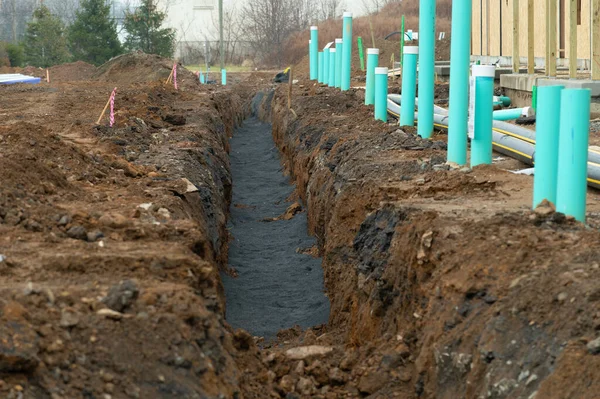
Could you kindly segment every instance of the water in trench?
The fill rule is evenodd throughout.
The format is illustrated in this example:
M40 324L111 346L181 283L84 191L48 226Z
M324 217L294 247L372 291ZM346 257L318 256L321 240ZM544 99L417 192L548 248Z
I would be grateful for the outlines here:
M264 219L276 217L285 212L290 203L285 200L295 190L288 177L284 176L279 153L273 142L271 126L253 117L246 120L231 140L231 167L233 178L232 205L230 211L229 229L233 239L229 244L229 265L237 271L237 277L223 276L227 304L226 319L235 328L244 328L254 335L272 339L280 329L290 328L297 324L304 328L327 322L329 314L329 302L324 293L321 260L296 251L314 245L316 241L307 234L307 221L306 212L299 213L293 219L265 222Z

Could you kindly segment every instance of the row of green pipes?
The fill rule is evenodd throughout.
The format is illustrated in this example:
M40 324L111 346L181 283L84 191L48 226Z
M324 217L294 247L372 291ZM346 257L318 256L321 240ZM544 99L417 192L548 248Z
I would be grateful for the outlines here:
M208 82L208 71L205 76L202 71L199 71L198 74L199 80L201 84L207 84ZM227 83L227 74L226 69L222 69L221 72L221 83L224 87Z

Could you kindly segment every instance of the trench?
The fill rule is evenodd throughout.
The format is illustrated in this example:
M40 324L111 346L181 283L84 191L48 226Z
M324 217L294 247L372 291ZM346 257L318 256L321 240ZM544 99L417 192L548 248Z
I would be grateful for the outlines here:
M279 330L299 326L303 328L327 323L329 315L329 301L324 292L321 260L302 252L316 244L316 240L308 234L306 212L299 212L292 219L268 221L285 213L287 208L295 201L288 200L294 191L294 187L284 171L280 161L280 154L273 141L271 124L265 123L254 116L247 119L237 128L231 142L230 160L233 182L232 197L228 227L230 233L229 252L229 266L236 276L222 275L227 305L226 318L232 327L245 329L255 336L261 336L268 340L274 338Z

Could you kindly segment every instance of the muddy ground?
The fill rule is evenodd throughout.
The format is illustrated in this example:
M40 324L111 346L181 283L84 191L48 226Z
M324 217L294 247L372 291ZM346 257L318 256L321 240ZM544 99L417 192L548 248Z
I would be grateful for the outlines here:
M503 162L470 170L449 170L445 163L445 134L437 133L431 141L419 140L409 131L374 121L359 91L342 92L317 86L303 78L293 89L292 112L287 107L287 87L273 87L267 74L234 75L232 87L200 86L193 74L182 71L179 92L164 84L172 62L138 54L119 59L99 70L70 71L73 76L86 76L84 81L53 80L49 85L1 87L0 172L0 397L15 398L363 398L596 398L599 391L600 311L599 194L590 190L587 227L548 208L530 211L532 177L511 174L501 167L519 168L520 164ZM250 115L253 101L261 119L272 124L275 144L281 152L282 166L296 185L296 196L306 209L308 231L318 242L312 254L322 256L325 290L332 306L328 324L306 329L292 328L278 332L276 343L267 343L243 330L234 330L225 319L227 305L220 273L236 274L228 265L228 218L234 183L229 155L234 128ZM95 123L113 87L118 86L116 127Z

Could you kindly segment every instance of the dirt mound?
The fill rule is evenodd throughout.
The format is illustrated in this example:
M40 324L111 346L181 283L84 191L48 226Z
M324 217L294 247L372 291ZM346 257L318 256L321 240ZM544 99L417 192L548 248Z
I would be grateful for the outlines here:
M79 81L88 80L92 78L96 71L96 67L88 63L81 61L59 65L50 68L50 79L58 81Z
M97 73L93 76L96 80L118 84L125 84L140 83L156 81L166 81L170 74L173 66L173 61L156 55L146 54L142 52L135 52L116 57L98 68ZM197 77L191 72L186 69L179 62L177 70L177 80L179 87L186 89L196 88L200 85Z

